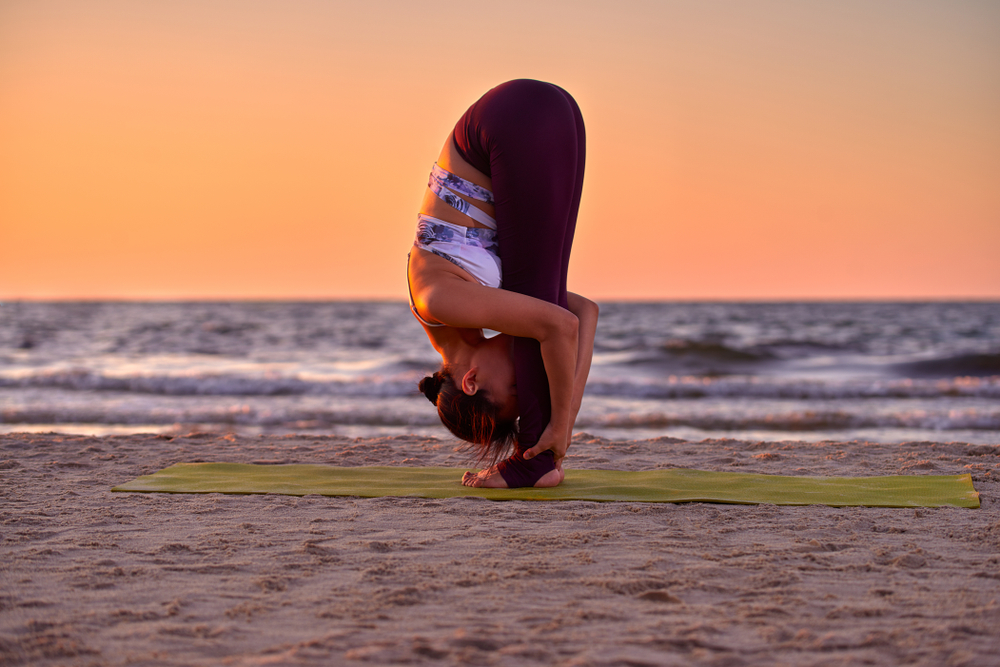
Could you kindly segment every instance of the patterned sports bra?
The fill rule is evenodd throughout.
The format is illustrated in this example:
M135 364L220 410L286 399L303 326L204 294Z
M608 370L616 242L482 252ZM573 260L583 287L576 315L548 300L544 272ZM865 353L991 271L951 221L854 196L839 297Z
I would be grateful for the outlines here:
M463 269L485 286L499 288L502 283L502 270L498 249L495 219L461 198L456 193L490 204L494 203L492 192L445 170L435 164L431 173L428 186L443 201L460 212L488 227L488 229L458 225L422 214L418 215L418 223L414 246L444 258ZM411 292L410 297L410 307L417 320L428 326L446 326L439 323L431 323L422 318L415 308Z
M429 178L428 186L439 198L452 207L494 231L497 229L496 220L471 204L457 196L457 193L490 205L495 205L492 192L443 169L435 163Z

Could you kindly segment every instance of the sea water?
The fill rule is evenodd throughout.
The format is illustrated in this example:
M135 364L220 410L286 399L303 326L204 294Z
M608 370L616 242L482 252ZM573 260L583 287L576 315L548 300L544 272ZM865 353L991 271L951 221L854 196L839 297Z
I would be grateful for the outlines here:
M959 441L1000 445L1000 303L707 303L602 303L593 367L576 430L616 439L644 439L663 435L695 440L726 437L759 440ZM447 436L429 402L416 390L417 381L441 363L404 302L66 303L10 302L0 305L0 431L54 431L91 434L215 432L245 434L341 434L359 437L404 434Z

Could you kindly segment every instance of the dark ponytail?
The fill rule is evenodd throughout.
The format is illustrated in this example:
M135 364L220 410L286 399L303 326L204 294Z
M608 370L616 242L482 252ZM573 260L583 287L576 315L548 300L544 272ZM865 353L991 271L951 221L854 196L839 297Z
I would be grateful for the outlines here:
M431 376L427 376L420 380L418 387L432 404L437 404L438 396L446 377L442 372L436 372Z
M492 465L501 459L518 439L517 419L501 419L499 414L502 408L489 400L488 392L482 389L472 395L466 394L455 382L450 368L444 366L440 371L423 378L418 385L421 392L436 406L442 423L455 436L473 445L480 462Z

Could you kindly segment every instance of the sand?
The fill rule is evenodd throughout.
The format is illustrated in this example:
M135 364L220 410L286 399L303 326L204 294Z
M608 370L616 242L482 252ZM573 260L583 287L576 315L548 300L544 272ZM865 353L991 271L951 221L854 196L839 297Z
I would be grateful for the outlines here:
M346 465L464 465L455 441L405 436L370 440L305 436L246 438L220 435L83 437L49 434L0 434L0 665L299 665L428 663L502 665L1000 665L1000 447L948 444L789 443L655 440L616 443L582 434L575 436L568 466L633 470L676 466L714 470L809 475L948 474L971 472L983 506L979 509L894 509L573 502L554 503L262 496L111 494L111 486L180 461L295 462Z

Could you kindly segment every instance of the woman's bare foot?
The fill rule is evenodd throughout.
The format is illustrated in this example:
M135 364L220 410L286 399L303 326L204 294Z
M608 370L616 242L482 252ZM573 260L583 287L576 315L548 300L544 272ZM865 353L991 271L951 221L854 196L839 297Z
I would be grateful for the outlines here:
M476 472L467 472L463 475L462 484L465 486L481 488L508 488L506 481L503 478L496 470L495 466Z
M495 466L476 472L467 472L463 475L462 484L465 486L481 488L508 488L507 483L497 471ZM545 474L534 484L534 488L543 488L554 487L560 484L564 478L564 472L560 466Z

